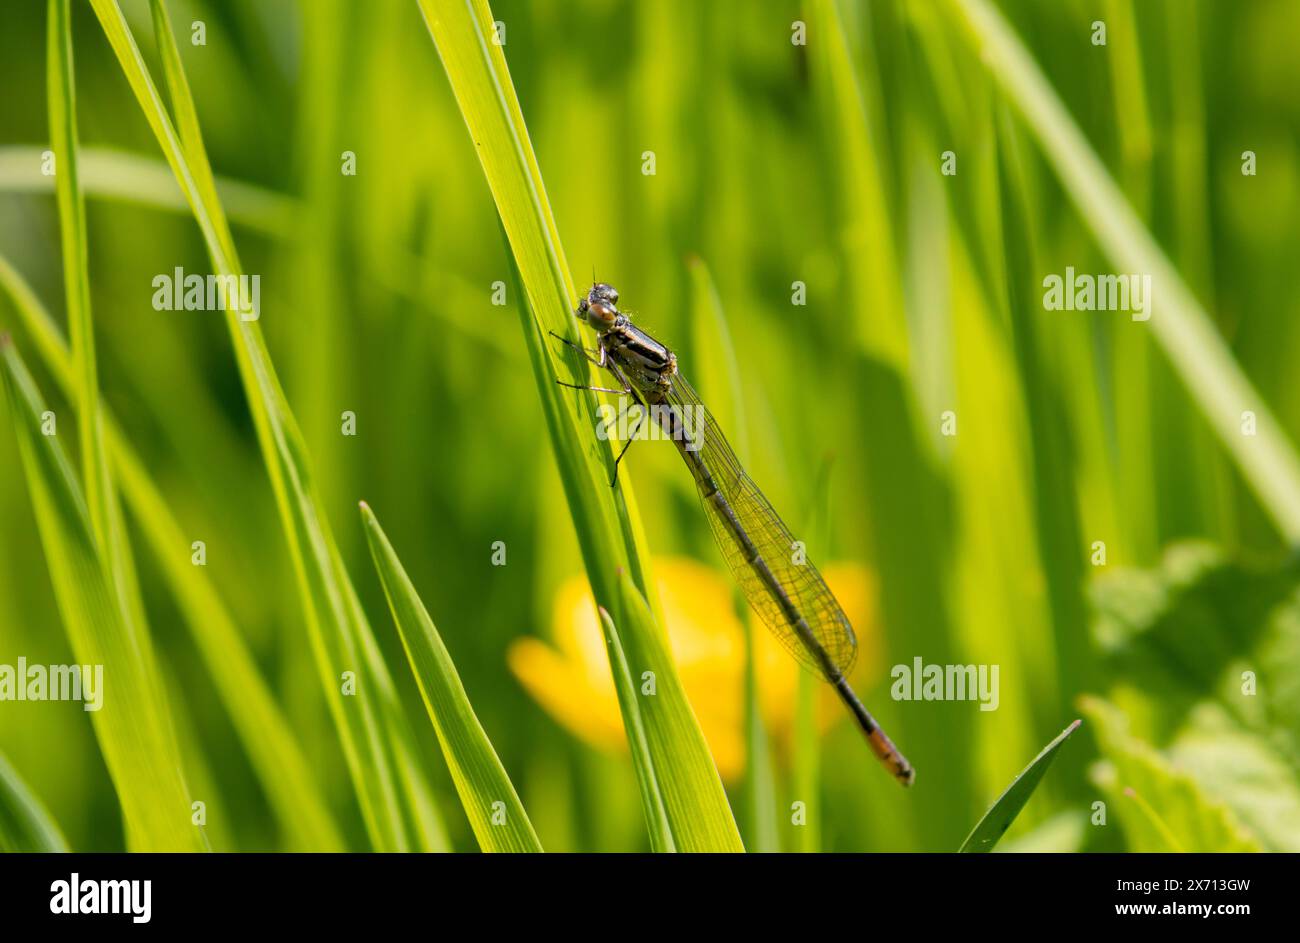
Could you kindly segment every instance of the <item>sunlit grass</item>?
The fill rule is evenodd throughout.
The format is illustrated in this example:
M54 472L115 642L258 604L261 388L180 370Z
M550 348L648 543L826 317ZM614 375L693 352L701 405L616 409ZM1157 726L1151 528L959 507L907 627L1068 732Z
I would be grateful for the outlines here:
M801 0L574 4L546 11L526 1L238 4L54 0L6 12L6 82L44 93L15 97L0 127L0 328L12 331L0 462L0 660L81 661L116 638L147 638L153 662L116 679L114 714L27 703L0 712L0 844L25 848L193 847L190 800L208 798L214 848L685 850L954 850L1032 757L1076 716L1085 716L1029 799L1011 787L1017 814L997 851L1300 848L1300 749L1295 738L1295 570L1278 561L1300 534L1299 407L1293 394L1300 288L1290 275L1300 189L1291 6L1105 1L1094 8L1000 0ZM865 657L854 683L921 773L910 795L887 780L815 677L766 671L768 636L733 599L688 472L664 442L635 442L611 490L612 446L595 435L596 396L555 386L600 376L547 332L592 343L570 311L591 275L617 284L638 324L673 348L748 468L818 561L836 561ZM1041 279L1065 267L1154 274L1155 316L1044 311ZM262 317L152 310L149 279L175 268L263 276ZM890 668L926 664L1000 664L1000 707L892 698ZM142 752L122 737L122 724L156 699L158 719ZM353 515L362 496L381 510L386 536ZM1091 43L1093 19L1107 21L1108 45ZM193 540L208 541L207 565L190 562ZM1258 175L1240 173L1245 150L1258 153ZM1099 793L1110 821L1092 822Z

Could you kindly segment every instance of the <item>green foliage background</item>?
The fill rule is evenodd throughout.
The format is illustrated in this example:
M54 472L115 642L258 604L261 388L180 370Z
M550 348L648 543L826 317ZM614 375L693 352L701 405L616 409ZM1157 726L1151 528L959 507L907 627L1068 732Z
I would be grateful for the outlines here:
M921 772L911 793L882 776L853 728L837 724L818 745L727 785L747 848L952 851L1017 772L1077 715L1084 720L999 848L1300 851L1300 634L1293 451L1300 429L1300 283L1293 274L1300 216L1300 7L1288 2L1009 0L995 5L1087 141L1051 156L1062 127L1024 103L1034 81L990 35L978 0L498 2L491 6L574 283L612 281L641 325L674 347L688 376L725 377L724 341L738 364L724 415L744 416L749 469L817 559L858 559L876 570L885 663L998 663L1001 707L890 701L887 678L862 694ZM547 631L557 584L584 569L517 312L520 294L476 148L415 2L167 2L207 152L244 271L262 274L261 330L311 461L312 483L392 679L436 813L423 818L428 847L477 848L481 817L461 809L502 767L546 850L650 849L634 761L594 750L560 727L521 689L505 665L510 640ZM210 807L206 839L216 850L375 846L322 685L296 574L228 332L219 314L152 310L156 274L212 271L203 240L90 5L72 2L71 19L99 395L182 530L173 552L188 566L191 539L207 542L207 576L271 690L327 813L298 816L268 792L209 665L129 502L127 530L188 784ZM0 702L3 846L126 847L120 802L88 715L75 704ZM45 3L20 2L0 13L0 255L68 333L59 212L40 159L49 142ZM17 441L0 434L0 662L73 663ZM452 779L391 618L356 503L372 505L428 616L404 596L412 626L434 632L435 682L461 684L500 763ZM1209 340L1175 319L1153 329L1174 287L1157 279L1153 323L1118 314L1044 311L1041 278L1052 272L1123 272L1125 201L1214 324ZM639 443L625 466L652 554L686 554L720 567L688 475L666 444ZM5 290L0 321L59 419L61 448L80 459L76 404ZM147 2L120 4L155 82L167 73ZM1122 194L1073 188L1067 163L1094 153ZM1264 417L1256 437L1226 434L1224 419L1250 409ZM384 749L400 757L405 734L380 702ZM788 824L795 798L817 810L803 832ZM356 412L358 436L339 435L342 411ZM493 541L506 541L509 565L490 565ZM355 151L357 175L340 175L341 152ZM190 45L192 21L205 22L206 46ZM492 305L493 283L506 283L510 306ZM807 46L791 44L793 22L807 23ZM947 150L957 154L957 176L939 174ZM957 414L957 436L940 434L946 410ZM1107 45L1092 44L1094 20L1107 23ZM1245 150L1257 154L1258 174L1241 174ZM807 305L791 305L793 282L806 284Z

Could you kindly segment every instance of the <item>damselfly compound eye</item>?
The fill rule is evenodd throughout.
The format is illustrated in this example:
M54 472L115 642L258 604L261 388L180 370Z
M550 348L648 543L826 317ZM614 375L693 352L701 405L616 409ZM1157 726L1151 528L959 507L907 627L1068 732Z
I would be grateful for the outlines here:
M598 329L604 329L614 326L617 314L616 309L598 300L588 301L587 310L587 319L591 326Z

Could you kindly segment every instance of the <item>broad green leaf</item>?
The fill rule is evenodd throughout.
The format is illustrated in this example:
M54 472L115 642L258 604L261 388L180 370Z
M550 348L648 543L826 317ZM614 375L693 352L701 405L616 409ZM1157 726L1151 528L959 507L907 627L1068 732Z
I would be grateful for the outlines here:
M599 614L609 657L611 670L636 774L652 850L659 852L672 852L676 849L655 770L638 701L637 690L629 671L625 653L616 628L609 614L604 608L599 608Z
M1116 681L1113 698L1141 723L1140 731L1203 789L1221 801L1271 850L1300 850L1300 706L1295 679L1300 668L1300 564L1292 556L1275 562L1235 560L1213 544L1186 540L1168 547L1158 568L1150 570L1118 569L1093 583L1097 641L1109 658L1108 675Z
M67 852L69 848L58 826L39 800L17 773L4 755L0 752L0 853L38 853Z
M471 136L510 248L524 337L593 594L617 626L634 678L646 667L646 654L653 653L659 688L654 711L642 704L646 733L676 847L680 850L743 850L722 786L663 643L664 633L655 618L659 608L650 592L644 540L631 490L622 480L612 488L613 452L610 443L597 437L597 401L593 393L559 388L556 379L591 386L589 363L576 352L562 347L548 332L580 343L572 311L576 297L538 165L501 46L488 39L495 21L485 0L449 4L420 0L419 4Z
M257 319L262 312L237 311L230 305L226 317L238 365L294 565L321 682L342 743L370 838L376 850L439 850L447 847L427 784L415 760L411 730L321 508L304 443L269 356ZM170 95L177 118L174 126L116 0L91 0L95 12L143 112L192 209L217 274L238 277L242 270L202 143L197 116L164 8L156 2L152 8L159 31ZM349 672L356 680L354 696L342 693Z
M467 817L482 850L494 852L538 852L542 850L528 817L506 772L474 712L454 664L406 572L371 509L362 502L361 514L370 549L412 670Z
M1155 305L1147 324L1183 381L1192 398L1239 467L1281 534L1292 542L1300 540L1300 460L1277 420L1242 370L1203 307L1139 219L1033 59L995 6L986 0L946 0L963 29L961 34L973 45L1009 100L1018 108L1104 252L1119 271L1149 274L1155 287ZM1242 436L1242 413L1248 411L1256 416L1256 435Z
M983 853L991 851L1014 821L1041 781L1061 746L1079 726L1082 721L1076 720L1047 745L1014 780L983 816L963 843L959 851L963 853Z
M1081 709L1093 725L1102 754L1111 763L1098 771L1096 778L1109 797L1109 809L1120 818L1132 852L1233 852L1262 850L1259 842L1224 803L1209 795L1198 781L1178 767L1148 743L1133 736L1121 710L1097 697L1081 698Z
M1211 543L1184 540L1168 546L1157 569L1145 570L1118 568L1092 583L1091 593L1097 616L1092 629L1097 643L1108 658L1109 676L1125 681L1141 691L1166 735L1181 725L1193 708L1211 699L1226 708L1240 726L1251 731L1282 751L1292 767L1300 772L1300 689L1295 680L1300 673L1300 561L1292 556L1273 562L1236 560ZM1249 692L1243 687L1248 671L1251 684Z
M1170 760L1226 805L1248 830L1256 835L1267 850L1293 853L1300 850L1300 777L1278 749L1276 736L1267 736L1247 730L1218 703L1202 703L1190 713L1183 728L1173 737L1167 749Z
M89 713L123 810L129 846L136 851L201 851L208 847L201 828L191 824L191 803L161 687L152 660L147 659L126 625L126 615L95 541L82 492L56 434L45 435L47 407L9 338L2 336L0 343L4 364L4 383L57 604L78 662L94 671L101 665L104 688L102 708Z

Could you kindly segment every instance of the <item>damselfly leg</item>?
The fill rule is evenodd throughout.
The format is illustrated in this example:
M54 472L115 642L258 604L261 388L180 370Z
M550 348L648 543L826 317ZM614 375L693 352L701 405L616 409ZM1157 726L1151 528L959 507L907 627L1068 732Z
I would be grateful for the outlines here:
M597 366L603 368L606 366L605 352L603 348L598 348L590 350L552 331L548 331L548 334L558 340L565 345L583 354L586 359Z
M613 476L610 483L611 488L615 486L617 482L619 466L628 449L634 440L641 426L645 419L646 414L644 409L638 416L634 425L630 431L627 439L618 454L615 461Z

